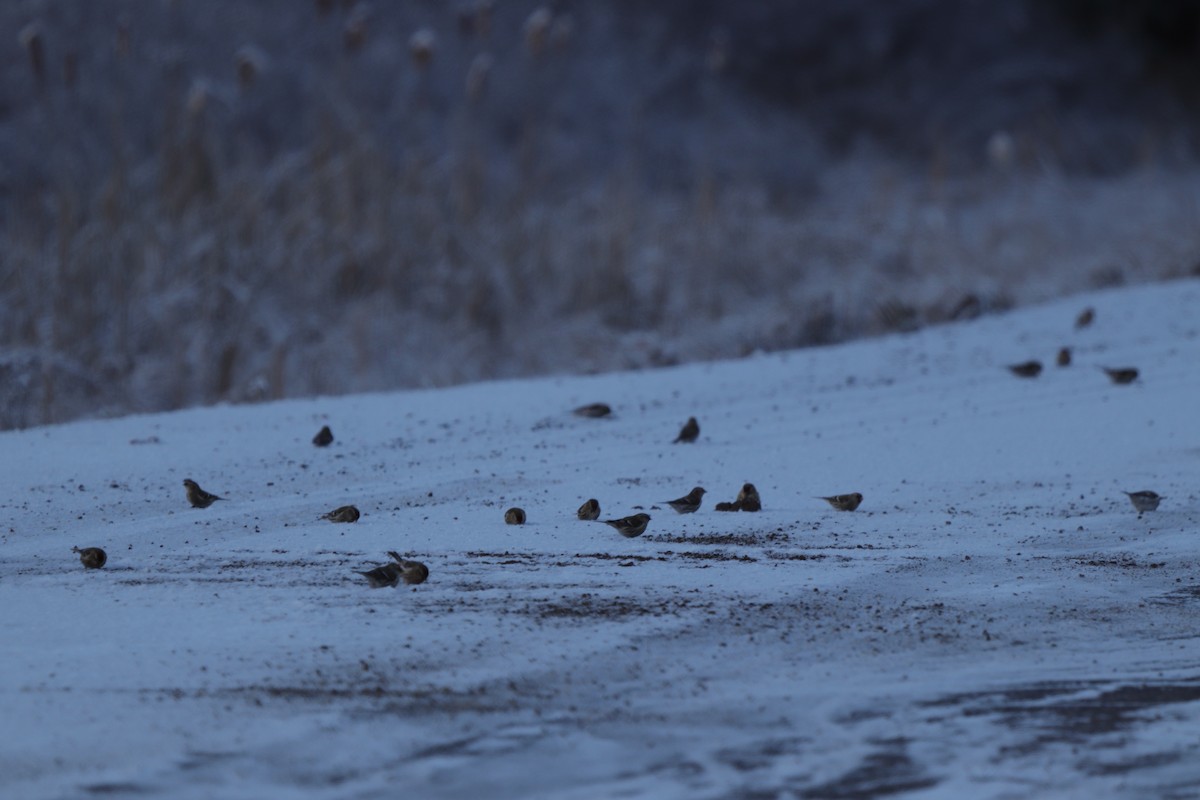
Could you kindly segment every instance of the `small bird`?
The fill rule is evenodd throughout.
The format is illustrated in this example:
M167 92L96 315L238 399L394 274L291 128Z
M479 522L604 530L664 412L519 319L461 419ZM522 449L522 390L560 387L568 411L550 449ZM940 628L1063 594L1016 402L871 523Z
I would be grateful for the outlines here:
M589 521L594 521L598 519L601 513L600 505L597 499L592 498L583 503L577 511L577 515L580 520Z
M1127 385L1138 379L1139 371L1135 368L1112 368L1100 367L1115 385Z
M1076 329L1080 329L1091 325L1095 317L1095 312L1093 308L1088 307L1081 312L1076 319L1075 324Z
M510 525L523 525L526 521L526 514L524 510L516 506L505 511L504 518L505 522Z
M1139 515L1144 512L1157 510L1161 500L1165 498L1153 491L1145 490L1133 492L1124 492L1129 497L1132 504L1139 513Z
M98 569L105 566L107 559L107 555L105 551L98 547L87 547L85 548L73 547L72 552L77 553L83 566L89 569Z
M356 571L356 573L365 577L371 588L395 587L398 583L403 570L401 565L396 563L390 563L365 571Z
M573 413L579 416L591 418L601 418L610 415L612 411L611 407L604 403L592 403L574 409Z
M690 443L695 442L699 435L700 431L699 425L695 417L690 417L683 426L673 443Z
M316 447L325 447L332 443L334 439L333 435L329 426L327 425L322 427L318 433L313 437L312 442Z
M186 488L187 498L193 508L207 508L215 501L223 499L202 489L194 480L188 479L184 479L183 484Z
M624 536L628 538L633 538L641 535L645 531L651 516L645 513L639 513L634 515L619 519L607 520L603 520L604 523L613 527Z
M862 493L853 493L822 497L816 498L827 501L832 507L840 511L853 511L857 509L861 503L863 498Z
M741 511L752 512L756 512L761 511L762 507L760 497L756 488L752 483L745 483L739 493L736 503Z
M360 516L360 512L354 505L348 505L337 508L321 517L332 522L343 523L353 523L359 520Z
M707 491L700 487L694 487L688 494L684 496L671 501L664 501L676 511L681 514L689 513L693 513L699 509L703 496Z
M1059 349L1056 359L1056 365L1060 367L1066 367L1070 365L1072 361L1072 354L1070 348L1066 347L1063 347Z
M367 571L356 571L356 573L366 577L371 588L395 587L402 579L405 584L414 585L422 583L428 578L429 570L423 563L419 562L406 560L393 551L389 551L388 555L393 558L393 563L385 564Z
M734 502L719 502L714 505L714 510L720 512L736 512L741 510L741 503L736 501Z
M428 568L425 564L416 561L406 560L394 551L388 551L388 553L401 568L401 572L400 577L406 585L416 585L424 582L428 577L430 573Z
M1014 375L1024 378L1033 378L1038 376L1042 370L1042 364L1038 361L1032 360L1021 364L1009 365L1008 368Z

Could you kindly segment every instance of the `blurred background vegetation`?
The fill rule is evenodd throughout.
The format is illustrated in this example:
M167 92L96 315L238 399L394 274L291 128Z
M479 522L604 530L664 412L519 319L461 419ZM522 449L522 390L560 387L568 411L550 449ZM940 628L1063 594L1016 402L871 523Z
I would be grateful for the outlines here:
M813 344L961 318L1093 287L1195 274L1200 260L1200 1L758 0L350 2L333 0L9 0L0 14L0 428L207 403L435 385L493 377L640 367Z

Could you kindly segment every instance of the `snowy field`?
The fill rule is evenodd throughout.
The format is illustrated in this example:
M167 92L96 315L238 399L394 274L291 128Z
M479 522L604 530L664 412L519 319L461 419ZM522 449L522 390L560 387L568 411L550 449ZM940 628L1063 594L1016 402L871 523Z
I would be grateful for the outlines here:
M1200 280L1090 294L1001 316L840 346L638 373L483 384L447 389L208 409L0 433L3 516L0 541L0 795L9 798L517 798L1200 797ZM432 573L425 585L371 590L355 572L385 562L388 549L426 562ZM596 496L607 519L645 509L653 519L640 539L574 517L577 506ZM749 480L760 489L762 513L716 513ZM679 516L663 504L699 484L709 490L699 513ZM181 482L189 477L225 499L204 510L188 507ZM1139 518L1122 489L1162 493L1162 507ZM866 497L857 512L837 512L815 496L858 491ZM84 571L71 546L103 546L106 568ZM364 514L357 524L331 524L319 515L351 502ZM1015 378L1004 366L1036 357L1047 366L1037 379ZM569 410L597 400L613 405L610 419L583 419ZM669 443L691 414L703 428L696 444ZM1139 368L1133 385L1112 385L1099 366ZM528 525L506 526L502 514L514 504L528 511ZM322 450L309 441L327 423L337 440ZM1077 331L1074 318L1093 305L1096 322ZM1075 363L1056 368L1054 355L1071 345Z

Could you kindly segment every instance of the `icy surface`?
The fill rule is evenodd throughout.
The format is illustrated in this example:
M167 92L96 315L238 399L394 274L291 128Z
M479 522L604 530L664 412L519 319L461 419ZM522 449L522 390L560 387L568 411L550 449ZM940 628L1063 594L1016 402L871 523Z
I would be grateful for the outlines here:
M4 519L0 544L0 788L4 797L556 797L560 798L1194 796L1200 791L1200 578L1196 571L1200 429L1200 281L1091 294L1015 313L841 346L654 371L189 411L1 433ZM382 563L392 548L431 567L423 586L370 590L353 571ZM626 540L606 525L577 521L574 509L596 496L607 519L645 509L654 517L645 536ZM751 480L766 506L761 514L714 512ZM188 508L181 483L188 476L225 499L205 510ZM664 504L699 484L709 490L699 513L678 516ZM1162 508L1139 518L1122 489L1162 493ZM857 491L866 496L859 511L837 512L815 496ZM108 567L85 572L70 547L105 547ZM338 526L318 517L347 502L363 510L360 523ZM1097 366L1139 367L1135 385L1113 386ZM1036 357L1048 366L1038 379L1018 379L1004 367ZM583 419L569 410L599 400L614 406L611 419ZM689 415L702 424L698 443L669 444ZM527 526L505 526L502 512L515 504L529 512ZM1073 321L1085 305L1097 309L1094 325L1075 331ZM309 439L328 423L337 441L320 450ZM1053 366L1061 345L1073 346L1073 366Z

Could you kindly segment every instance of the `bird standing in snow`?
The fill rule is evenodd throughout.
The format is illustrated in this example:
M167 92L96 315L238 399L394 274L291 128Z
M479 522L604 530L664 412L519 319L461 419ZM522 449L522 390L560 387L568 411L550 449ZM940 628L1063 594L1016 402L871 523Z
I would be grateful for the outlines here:
M641 535L646 529L651 517L645 513L641 513L623 518L610 520L604 520L604 523L611 526L624 536L628 538L633 538Z
M1008 366L1008 368L1014 375L1024 378L1033 378L1038 376L1042 370L1042 364L1038 361L1033 360L1022 363Z
M677 437L672 443L691 443L696 441L700 432L700 427L695 417L690 417L682 427Z
M193 480L186 479L182 482L186 489L187 498L192 507L197 508L208 508L213 502L223 499L204 490Z
M107 558L106 552L102 549L98 547L87 547L85 548L73 547L72 552L78 554L81 562L87 569L97 569L102 568L106 564Z
M577 511L577 515L580 520L589 521L594 521L599 518L601 511L600 505L597 499L592 498L583 503Z
M707 491L701 487L694 487L688 494L684 496L671 501L664 501L671 507L680 514L693 513L699 509L703 496Z
M1088 307L1081 312L1076 319L1075 324L1076 329L1080 329L1091 325L1095 317L1095 312L1093 308Z
M842 511L853 511L857 509L862 502L863 496L861 493L849 493L838 495L821 497L817 498L827 501L833 508Z
M422 583L428 578L429 570L423 563L419 562L406 560L394 551L389 551L388 555L393 558L393 562L365 571L355 571L366 578L371 588L395 587L402 579L405 584L414 585Z
M360 517L360 512L354 505L348 505L337 508L321 517L332 522L343 523L355 523Z
M1060 367L1066 367L1070 365L1072 361L1072 354L1070 348L1066 347L1061 347L1056 357L1056 365Z
M1112 368L1100 367L1115 385L1127 385L1138 379L1139 371L1135 368Z
M592 403L574 409L573 413L579 416L591 418L601 418L610 415L612 411L611 407L604 403Z
M1147 490L1132 492L1123 492L1129 497L1131 502L1139 514L1149 511L1155 511L1164 497L1157 494L1156 492Z
M403 568L398 564L390 563L365 571L356 571L356 573L365 577L370 587L375 588L393 587L398 584Z
M406 559L402 557L395 551L388 551L388 555L399 565L401 570L400 578L407 585L415 585L423 583L428 577L430 573L428 567L423 563Z
M312 441L315 446L320 447L325 447L332 443L334 439L333 435L329 426L327 425L322 427L318 433L314 437Z
M762 507L760 496L755 486L751 483L745 483L740 491L736 501L739 510L749 512L756 512L761 511Z
M524 510L518 507L514 507L507 510L504 515L505 523L511 525L523 525L526 521L526 514Z

